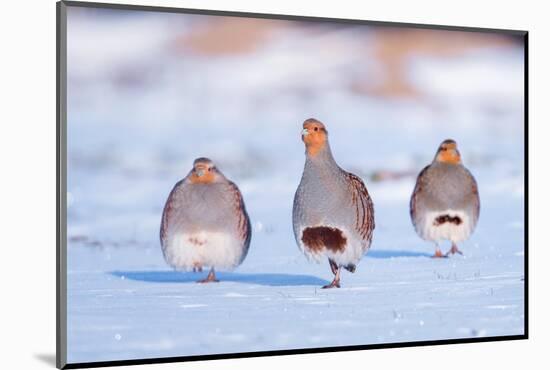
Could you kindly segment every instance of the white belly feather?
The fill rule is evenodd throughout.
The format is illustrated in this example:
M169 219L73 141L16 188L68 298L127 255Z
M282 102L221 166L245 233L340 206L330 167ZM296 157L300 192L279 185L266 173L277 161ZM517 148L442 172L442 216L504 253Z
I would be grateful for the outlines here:
M426 240L438 242L445 240L449 240L455 243L458 243L468 239L475 227L472 219L463 211L449 209L445 211L429 212L426 213L420 223L418 231L421 237ZM462 222L458 225L450 222L446 222L441 224L437 224L437 218L444 215L461 218Z
M164 249L164 255L168 264L177 269L182 270L191 270L195 267L209 266L218 269L233 269L238 266L241 260L243 252L242 243L228 233L207 231L202 231L191 233L178 233L174 235L168 240Z

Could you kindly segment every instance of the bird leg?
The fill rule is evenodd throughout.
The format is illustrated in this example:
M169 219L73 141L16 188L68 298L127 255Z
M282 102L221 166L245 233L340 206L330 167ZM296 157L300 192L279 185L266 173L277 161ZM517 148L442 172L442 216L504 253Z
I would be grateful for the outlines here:
M220 281L216 279L214 268L212 267L208 275L205 279L199 280L198 279L197 283L207 283L214 282L218 282Z
M197 264L193 267L193 272L195 273L200 272L198 273L202 272L202 266Z
M434 255L433 254L432 258L444 258L448 256L446 255L444 255L441 251L438 244L436 242L436 249Z
M333 267L333 263L336 267L336 272L333 271L335 275L333 281L329 284L322 287L323 289L334 288L340 288L340 267L336 266L337 265L333 262L331 261L331 270Z
M453 241L451 249L444 255L447 256L450 254L454 255L456 253L463 255L462 250L461 252Z
M334 275L336 275L338 270L338 266L333 260L329 259L329 263L331 270Z

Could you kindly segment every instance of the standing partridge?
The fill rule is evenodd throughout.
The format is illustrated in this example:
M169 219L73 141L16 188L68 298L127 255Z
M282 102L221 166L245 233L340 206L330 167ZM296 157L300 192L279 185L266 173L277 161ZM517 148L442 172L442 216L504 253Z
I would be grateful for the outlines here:
M199 158L194 161L193 168L186 177L175 185L166 202L162 217L160 232L160 239L164 258L169 265L178 270L185 270L202 271L203 266L211 267L207 278L198 282L216 282L215 269L232 269L241 264L247 254L251 238L251 230L250 221L246 211L242 196L237 186L226 178L215 166L211 160L206 158Z
M294 198L293 213L293 226L296 242L308 259L318 262L324 257L328 259L334 278L332 282L322 288L340 287L340 272L342 267L351 272L355 271L357 264L370 247L375 224L373 204L363 181L355 175L341 169L333 158L328 140L328 133L323 123L315 119L308 119L303 123L302 138L306 148L306 159L302 177Z
M477 184L471 173L464 167L455 141L449 139L442 142L438 149L434 159L431 164L425 167L418 176L410 202L410 215L416 231L422 239L434 242L436 246L434 257L445 257L450 254L461 253L456 244L469 238L476 226L480 211L480 202ZM452 244L451 249L443 256L438 244L443 240L449 240Z

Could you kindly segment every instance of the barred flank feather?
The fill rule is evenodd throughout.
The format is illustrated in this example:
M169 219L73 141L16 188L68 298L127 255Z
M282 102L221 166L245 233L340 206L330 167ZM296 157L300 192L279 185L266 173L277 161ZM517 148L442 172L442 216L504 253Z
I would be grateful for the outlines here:
M251 236L252 230L250 220L240 191L235 183L228 181L234 201L235 207L235 211L238 215L238 224L239 238L243 241L244 249L242 259L243 261L247 254L251 240Z
M429 166L425 166L422 170L417 177L417 178L414 190L410 200L410 216L413 223L416 227L416 223L417 203L417 199L418 195L422 190L423 177L427 170L428 170Z
M161 220L160 235L161 247L165 245L167 229L168 224L168 220L174 208L173 202L174 200L174 195L176 191L181 185L185 180L180 180L182 181L177 182L171 191L167 200L165 204Z
M356 209L356 221L355 226L356 230L363 239L369 243L365 245L369 246L372 239L373 231L375 227L374 214L374 208L373 203L364 182L357 176L350 173L346 173L347 178L350 185L352 197L352 202Z

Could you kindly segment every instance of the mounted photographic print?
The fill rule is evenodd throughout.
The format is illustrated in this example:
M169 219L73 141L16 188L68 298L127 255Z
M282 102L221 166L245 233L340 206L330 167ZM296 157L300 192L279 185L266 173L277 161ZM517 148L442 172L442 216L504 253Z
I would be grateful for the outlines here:
M75 2L58 2L58 367L70 368L488 341L527 338L527 32L293 16Z

